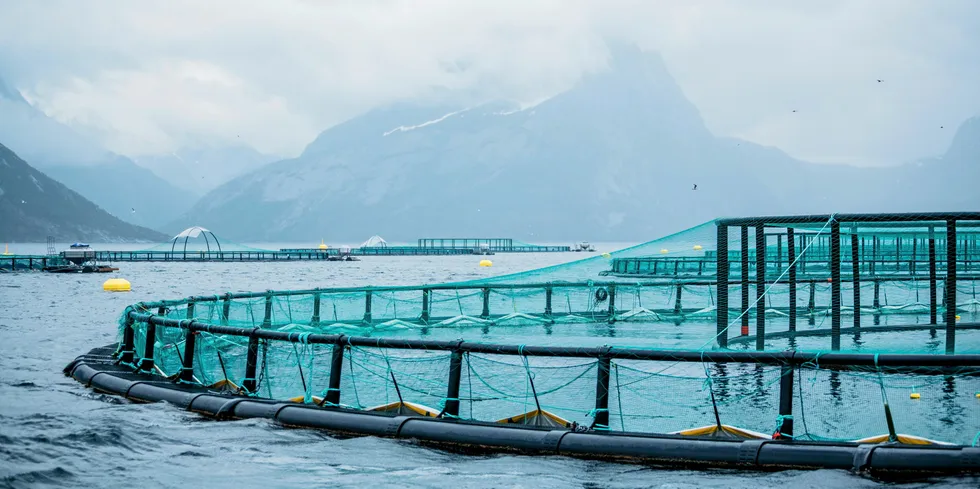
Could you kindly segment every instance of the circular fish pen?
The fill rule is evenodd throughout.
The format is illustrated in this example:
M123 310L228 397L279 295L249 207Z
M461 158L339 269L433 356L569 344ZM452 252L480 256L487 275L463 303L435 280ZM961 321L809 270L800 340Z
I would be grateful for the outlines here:
M119 342L77 358L64 371L89 387L144 402L165 401L219 419L264 417L286 425L330 430L341 433L406 438L464 451L510 451L690 466L723 466L765 470L792 468L839 468L883 474L980 472L980 303L976 296L980 213L796 216L719 220L623 251L524 273L449 284L239 293L135 304L120 319ZM628 267L630 263L655 263L661 274ZM878 253L891 245L892 256Z

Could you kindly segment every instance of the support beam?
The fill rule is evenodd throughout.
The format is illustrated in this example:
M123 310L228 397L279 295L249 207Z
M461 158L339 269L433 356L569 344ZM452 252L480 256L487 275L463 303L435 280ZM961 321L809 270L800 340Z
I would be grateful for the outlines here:
M459 397L462 365L462 352L458 351L453 351L450 360L450 367L447 391L447 394L442 415L444 417L448 417L459 418L459 413L460 401Z
M740 230L741 248L741 271L740 275L741 281L741 335L746 337L749 333L749 261L748 256L749 252L748 239L748 226L741 226Z
M761 351L765 349L765 325L766 316L765 312L766 306L765 300L766 284L766 243L765 228L764 224L758 224L755 228L755 244L756 262L755 266L756 282L756 349Z
M946 334L946 354L955 354L955 326L956 306L957 302L956 295L957 255L956 222L955 218L946 220L946 256L946 277L944 286L946 307L945 312Z
M831 292L831 311L832 315L831 332L832 350L837 352L840 348L841 306L841 295L840 272L841 263L840 246L840 222L835 219L831 223L830 250Z
M716 287L717 302L716 303L716 327L717 331L716 336L718 346L722 348L727 348L728 342L728 333L727 329L728 325L729 313L728 307L729 301L729 283L728 227L724 225L718 225L716 236L716 268L717 272Z
M609 430L609 422L608 399L611 367L609 358L604 356L599 358L598 362L598 366L595 408L592 429L603 431Z
M852 280L853 296L853 308L854 312L853 323L853 328L859 328L861 325L861 320L860 267L859 245L856 226L855 226L850 237L851 251Z
M789 281L789 326L788 324L789 331L796 331L797 309L797 273L796 256L795 233L794 228L787 228L787 246L789 265L788 279Z
M929 276L930 298L930 324L937 324L938 308L937 279L937 270L936 243L934 235L934 228L930 227L928 243L929 261Z
M793 416L794 378L794 368L790 365L784 365L781 368L779 407L779 416L780 422L777 428L780 439L792 439L794 430Z
M345 345L339 343L333 345L331 356L331 365L329 375L328 388L323 403L324 405L336 407L340 405L341 393L340 389L341 379L345 349Z

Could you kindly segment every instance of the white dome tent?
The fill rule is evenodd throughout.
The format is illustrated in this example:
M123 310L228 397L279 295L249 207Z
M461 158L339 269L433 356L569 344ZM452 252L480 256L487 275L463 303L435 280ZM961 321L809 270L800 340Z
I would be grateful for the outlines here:
M214 240L218 251L221 251L220 243L214 233L207 229L199 226L194 226L184 230L173 238L171 252L173 252L178 241L183 237L183 252L187 252L187 243L189 238L196 238L203 235L208 252L211 251L208 235Z
M377 235L374 235L360 245L360 248L378 247L383 248L387 248L387 242L381 237Z

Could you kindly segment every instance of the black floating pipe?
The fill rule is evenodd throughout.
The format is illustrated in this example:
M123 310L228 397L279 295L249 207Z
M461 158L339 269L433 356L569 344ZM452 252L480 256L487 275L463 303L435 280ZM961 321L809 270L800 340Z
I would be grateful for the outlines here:
M324 400L324 404L331 406L339 406L341 395L340 387L344 356L345 346L339 342L333 345L332 349L328 388Z
M787 248L789 264L788 281L789 279L789 304L788 319L789 323L788 327L789 331L796 331L797 309L797 270L796 259L795 232L793 227L787 228Z
M442 415L444 417L451 417L455 418L459 417L459 413L460 401L459 397L462 366L462 352L458 350L451 352L449 375L447 390L447 394Z
M948 219L946 222L946 253L946 278L944 286L945 295L946 351L947 355L955 353L955 345L956 299L957 246L956 233L956 219Z
M930 227L928 243L929 263L929 276L930 298L930 324L937 324L938 297L937 292L936 248L936 241L933 233L934 229Z
M759 224L755 227L756 279L756 350L765 350L765 322L766 318L765 309L766 306L764 297L766 289L766 247L765 224Z
M259 338L253 334L249 336L247 348L246 361L245 378L243 382L243 386L246 391L252 393L256 392L257 388L257 369L259 346Z
M741 249L741 271L740 275L741 281L741 329L740 334L744 336L749 335L749 316L748 312L749 308L749 265L748 254L749 250L748 241L748 227L743 225L740 229Z
M598 367L596 393L596 400L592 428L596 430L609 430L609 420L608 401L610 377L610 358L607 356L601 356L598 361Z
M717 298L716 307L716 326L717 330L716 335L718 345L722 348L727 348L728 342L728 320L729 288L728 284L729 280L728 233L728 227L724 225L718 225L716 236L716 268L717 272L716 291Z
M831 330L832 351L838 351L840 347L841 305L840 268L841 266L840 245L840 221L834 219L831 223L830 252L831 284L831 300L832 316Z
M851 255L853 299L853 308L854 312L853 327L858 328L861 326L861 308L860 285L860 268L859 245L856 226L854 227L850 236L851 246Z

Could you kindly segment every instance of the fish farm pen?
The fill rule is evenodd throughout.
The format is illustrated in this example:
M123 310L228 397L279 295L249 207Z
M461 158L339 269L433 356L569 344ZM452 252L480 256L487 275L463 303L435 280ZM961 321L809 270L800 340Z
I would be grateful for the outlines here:
M64 372L89 387L140 402L164 401L218 419L268 418L287 426L317 428L339 433L413 439L426 444L477 453L497 451L559 455L675 466L728 467L759 470L839 468L888 477L937 473L980 473L980 302L971 270L979 257L971 239L980 224L980 213L847 214L721 219L625 250L523 273L448 284L231 293L134 304L120 318L118 342L81 355ZM622 260L706 258L713 257L710 276L612 274ZM924 260L926 269L891 268L862 251L861 242L890 243L899 232L904 237L924 232L913 254L901 254L903 262ZM785 250L770 251L782 234Z
M8 255L0 255L0 272L19 271L39 271L49 267L66 265L69 261L58 255L19 255L12 254Z

